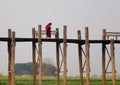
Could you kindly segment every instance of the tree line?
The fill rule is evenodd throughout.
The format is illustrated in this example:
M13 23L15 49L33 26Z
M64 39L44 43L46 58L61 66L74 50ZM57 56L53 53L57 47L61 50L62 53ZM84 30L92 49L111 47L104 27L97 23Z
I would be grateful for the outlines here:
M32 75L32 63L30 62L28 63L16 63L15 66L15 75ZM54 65L46 63L43 63L42 66L42 75L45 76L55 76L56 74L56 67ZM36 64L36 75L38 75L38 64Z

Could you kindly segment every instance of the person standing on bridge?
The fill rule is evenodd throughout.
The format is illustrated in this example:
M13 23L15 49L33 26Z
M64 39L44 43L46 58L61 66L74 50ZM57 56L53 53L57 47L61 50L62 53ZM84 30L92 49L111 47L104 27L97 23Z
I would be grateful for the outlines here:
M51 22L49 23L45 26L46 32L46 38L51 38L51 29L52 23Z

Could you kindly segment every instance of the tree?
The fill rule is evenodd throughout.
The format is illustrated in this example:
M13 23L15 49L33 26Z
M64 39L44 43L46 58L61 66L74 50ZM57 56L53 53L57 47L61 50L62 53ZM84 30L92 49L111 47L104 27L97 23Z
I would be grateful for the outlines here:
M15 64L15 74L18 75L32 75L32 63L31 62L29 63L19 63ZM54 65L50 64L43 63L42 68L43 76L55 76L56 71L56 67ZM38 67L37 67L37 71L38 71ZM39 73L37 72L36 72L37 74ZM37 66L37 63L36 65Z

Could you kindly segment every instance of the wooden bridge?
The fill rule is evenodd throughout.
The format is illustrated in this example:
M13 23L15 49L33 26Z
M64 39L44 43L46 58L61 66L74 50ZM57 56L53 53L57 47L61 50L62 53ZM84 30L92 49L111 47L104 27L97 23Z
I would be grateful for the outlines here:
M8 37L0 37L0 41L3 42L7 42L8 44L8 55L9 61L8 59L9 64L8 69L8 73L9 85L15 85L15 68L14 70L15 64L15 44L18 42L31 42L32 44L32 56L33 68L32 66L33 74L33 85L36 85L36 53L38 53L38 60L37 62L39 66L38 72L39 82L38 80L38 85L42 85L42 42L55 42L56 44L56 71L57 84L55 85L60 85L60 76L61 64L63 64L63 85L67 85L67 48L67 43L73 43L78 45L78 51L79 65L80 81L80 85L83 85L83 74L85 71L86 77L86 85L90 85L90 54L89 56L90 49L90 45L93 44L101 44L102 48L102 57L101 55L102 61L102 85L106 85L106 75L108 67L111 61L111 72L110 72L112 75L112 85L116 85L116 76L115 59L114 44L120 44L120 40L117 40L120 35L120 33L118 32L106 32L105 28L104 30L103 28L102 39L103 40L89 40L89 32L88 27L85 27L85 40L81 39L81 32L82 31L78 30L77 35L78 35L78 39L67 39L67 26L64 26L63 29L63 38L59 38L59 30L58 28L51 34L55 35L55 38L50 39L42 38L42 35L45 34L45 30L43 34L43 32L40 24L38 27L38 30L35 30L35 28L32 29L32 38L16 38L15 36L15 32L10 29L8 29ZM106 55L104 54L109 54L109 61L110 62L106 63ZM62 61L60 61L60 51L62 51ZM109 53L107 46L105 45L110 45L110 51ZM59 49L62 42L63 44L63 48ZM83 49L82 45L85 45L85 49ZM85 61L83 61L83 57L85 57ZM36 46L36 43L38 43L38 46ZM37 50L39 52L36 52L36 48ZM37 35L36 37L36 33L37 31ZM109 38L112 37L111 39Z

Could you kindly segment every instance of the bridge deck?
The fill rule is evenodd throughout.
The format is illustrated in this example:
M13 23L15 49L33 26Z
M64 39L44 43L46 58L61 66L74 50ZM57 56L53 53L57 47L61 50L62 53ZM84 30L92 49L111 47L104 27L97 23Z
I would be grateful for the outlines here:
M38 40L36 37L35 39L31 38L15 38L15 41L18 42L34 42L32 41L37 42L38 42ZM94 44L103 44L101 43L109 44L110 42L110 40L89 40L89 43ZM64 40L60 38L58 39L50 39L42 38L42 42L57 42L62 43L63 41ZM67 39L67 43L76 43L77 44L78 43L85 44L85 40L71 39ZM8 42L12 40L10 38L0 37L0 41L4 42ZM114 40L114 43L120 44L120 40Z

